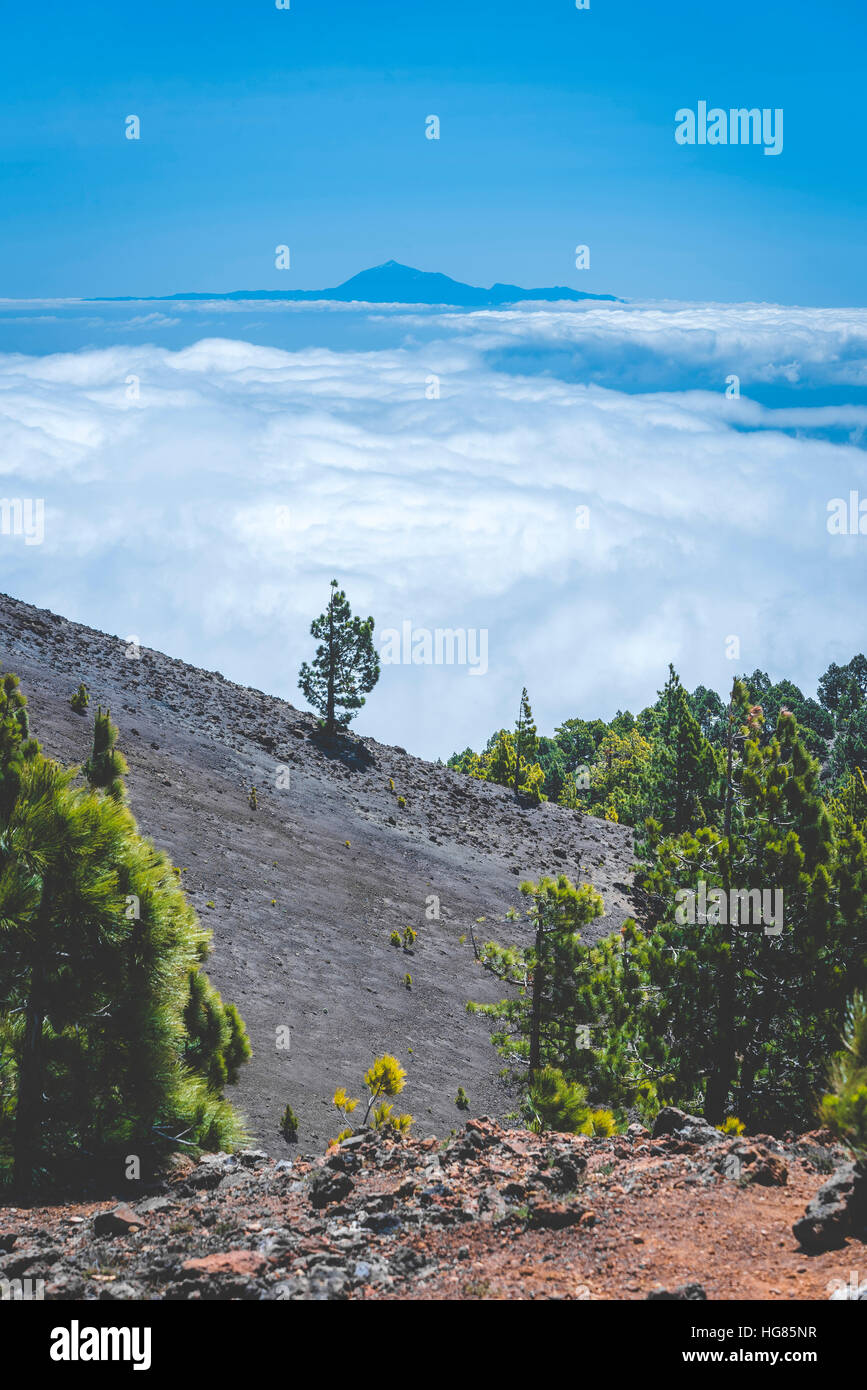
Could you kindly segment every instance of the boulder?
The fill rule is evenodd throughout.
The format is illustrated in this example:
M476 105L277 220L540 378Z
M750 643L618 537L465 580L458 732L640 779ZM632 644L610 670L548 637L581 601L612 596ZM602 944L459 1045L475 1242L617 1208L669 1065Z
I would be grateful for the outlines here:
M815 1252L830 1250L841 1246L849 1235L862 1235L867 1229L867 1169L859 1163L851 1162L843 1165L823 1186L807 1206L804 1216L793 1224L793 1233L804 1249Z
M310 1199L312 1207L318 1210L343 1200L352 1191L354 1184L348 1174L324 1168L318 1171L314 1176L310 1184Z
M654 1139L670 1135L691 1143L704 1144L715 1142L721 1142L723 1137L720 1132L702 1118L691 1115L673 1106L666 1106L658 1112L651 1135Z

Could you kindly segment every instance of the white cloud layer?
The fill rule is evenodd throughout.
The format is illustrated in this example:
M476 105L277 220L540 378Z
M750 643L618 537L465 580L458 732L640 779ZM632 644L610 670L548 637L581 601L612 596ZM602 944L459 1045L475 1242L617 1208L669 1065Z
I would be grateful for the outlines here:
M759 666L811 688L826 665L865 648L863 601L867 536L830 536L826 524L828 499L867 492L863 441L867 406L844 403L846 387L867 384L867 312L720 306L658 306L401 316L405 330L418 324L437 339L376 352L284 351L226 339L205 340L178 352L132 344L38 358L0 356L0 496L45 499L45 544L0 534L0 587L20 597L302 703L296 670L312 654L309 621L322 610L332 574L346 587L355 612L375 614L378 628L488 629L488 674L475 680L458 666L388 666L355 727L432 757L483 742L492 729L513 720L524 683L544 731L571 714L605 715L652 700L672 659L687 683L725 687L734 672ZM583 361L646 368L672 389L627 392L532 370L565 343ZM752 381L840 387L838 404L765 406L747 398ZM719 389L676 389L698 362L719 378ZM528 357L505 373L495 354L517 346ZM730 371L741 376L742 399L726 399L723 381ZM726 660L725 642L740 638L741 660ZM575 527L579 507L589 507L588 529ZM440 399L428 399L432 373L439 378Z

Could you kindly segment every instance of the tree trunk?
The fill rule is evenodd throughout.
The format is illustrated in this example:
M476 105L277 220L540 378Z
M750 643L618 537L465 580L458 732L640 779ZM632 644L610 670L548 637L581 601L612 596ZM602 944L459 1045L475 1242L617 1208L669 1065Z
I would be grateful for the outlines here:
M19 1072L15 1131L13 1180L15 1187L22 1191L28 1191L32 1185L33 1173L39 1153L39 1130L42 1101L42 1049L45 1012L44 997L44 976L42 965L34 965L25 1018L25 1032Z
M725 943L728 947L721 973L718 1016L716 1065L707 1082L705 1102L705 1117L713 1124L722 1123L730 1087L736 1070L734 1024L736 979L734 954L735 934L727 912ZM730 874L733 789L732 779L734 740L734 691L730 701L727 748L726 790L724 820L724 836L726 843L726 869L722 879L727 905L730 905Z
M515 751L514 796L520 801L521 769L522 745L523 741L523 703L519 710L519 714L516 728Z
M752 1035L743 1047L744 1056L740 1069L737 1113L739 1118L745 1119L750 1133L758 1118L754 1092L756 1073L763 1061L763 1045L769 1036L771 1020L775 1013L777 989L765 979Z
M542 955L544 947L544 924L540 921L537 927L535 947L536 953L536 963L533 974L533 983L529 1067L529 1077L531 1082L540 1066L542 1001L544 982L544 974L542 964Z
M333 739L335 730L335 662L334 619L334 594L332 593L329 605L328 671L326 722L326 736L329 740Z
M734 1042L734 1008L735 980L733 959L730 953L723 968L720 990L720 1002L718 1016L718 1051L716 1064L707 1084L705 1104L705 1118L714 1125L723 1122L729 1091L735 1071ZM729 942L731 942L732 931L730 923L728 927Z

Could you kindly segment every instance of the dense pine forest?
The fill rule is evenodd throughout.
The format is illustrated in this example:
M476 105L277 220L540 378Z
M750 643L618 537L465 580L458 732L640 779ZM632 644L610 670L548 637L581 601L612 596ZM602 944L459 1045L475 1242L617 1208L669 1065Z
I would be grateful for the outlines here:
M789 681L774 682L762 671L734 680L727 704L704 686L689 694L673 669L655 704L635 717L627 710L608 722L569 718L548 738L538 734L525 688L514 732L501 728L480 754L468 749L449 760L462 773L508 785L526 805L549 798L587 814L625 822L635 828L639 911L616 938L591 947L581 943L581 928L603 911L602 899L587 882L577 889L567 876L522 884L536 931L534 947L524 950L487 941L478 953L487 968L520 989L498 1005L478 1006L493 1019L493 1039L517 1074L530 1073L524 1111L532 1123L571 1128L576 1113L590 1132L624 1120L631 1110L651 1119L663 1104L679 1105L720 1125L777 1131L811 1124L818 1110L852 1140L864 1141L867 1112L867 1030L863 1001L867 968L867 661L859 654L844 666L829 665L814 700ZM818 1101L844 1028L848 1043L834 1067L838 1094ZM612 1111L587 1111L586 1094Z

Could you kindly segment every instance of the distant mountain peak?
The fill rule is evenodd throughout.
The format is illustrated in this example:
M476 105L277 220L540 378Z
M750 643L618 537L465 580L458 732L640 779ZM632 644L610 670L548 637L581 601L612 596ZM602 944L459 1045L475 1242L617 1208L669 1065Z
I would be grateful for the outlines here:
M442 273L422 270L390 259L381 264L361 271L337 286L320 290L273 290L179 293L163 296L150 296L150 300L221 300L330 301L437 305L472 308L498 307L525 301L575 301L592 300L618 302L616 296L609 294L593 294L562 286L528 289L498 282L487 289L458 281Z

